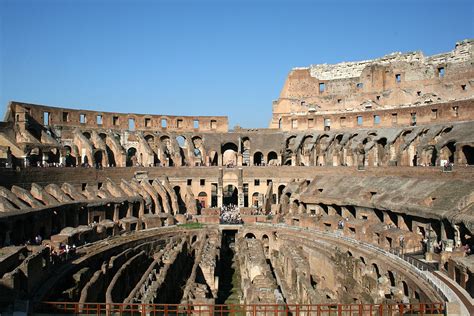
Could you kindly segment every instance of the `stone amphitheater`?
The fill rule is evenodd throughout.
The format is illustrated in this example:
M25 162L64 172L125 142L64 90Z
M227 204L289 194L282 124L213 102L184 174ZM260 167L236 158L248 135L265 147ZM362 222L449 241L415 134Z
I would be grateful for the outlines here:
M427 57L420 52L394 53L372 60L291 69L278 99L274 101L269 128L229 130L227 116L177 116L89 111L11 101L8 105L4 121L0 123L0 315L38 315L65 314L122 315L387 315L420 314L474 315L474 117L474 39L458 42L451 52Z

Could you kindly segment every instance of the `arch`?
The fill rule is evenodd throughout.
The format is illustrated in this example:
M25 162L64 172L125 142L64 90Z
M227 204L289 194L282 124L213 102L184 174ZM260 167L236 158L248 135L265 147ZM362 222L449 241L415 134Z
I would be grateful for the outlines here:
M96 167L101 167L103 162L103 154L102 150L97 150L94 154L94 158Z
M176 137L176 140L180 148L186 148L187 146L187 141L185 137L181 135L180 135Z
M270 165L278 165L278 156L276 152L274 151L270 151L267 156L267 164Z
M91 138L91 133L87 132L83 132L83 134L86 138L90 140Z
M387 272L390 282L391 286L394 286L392 287L396 286L396 282L394 273L392 271L388 270Z
M40 148L36 147L32 149L31 150L28 156L29 165L32 166L38 166L39 163L41 163L42 157L42 152Z
M154 143L154 136L150 134L149 134L144 137L147 143L150 144Z
M107 137L108 136L104 133L100 133L98 134L101 139L105 142Z
M238 190L234 185L228 184L230 185L225 186L223 192L223 205L228 205L232 204L234 205L238 205Z
M218 164L218 156L216 151L210 151L208 157L210 166L217 166Z
M237 145L231 142L224 144L221 149L222 157L222 164L225 166L233 166L237 165L237 153L238 149Z
M127 151L126 167L127 166L135 166L137 163L137 158L136 156L137 152L136 148L132 147L130 147Z
M263 154L259 151L258 151L254 153L253 160L253 164L256 166L262 165L264 162L264 158Z
M245 166L249 166L250 164L250 145L251 143L249 137L243 137L241 140L241 148L242 160L242 164Z
M449 141L444 147L448 149L449 151L450 152L448 157L447 157L450 163L454 163L454 154L456 150L455 146L455 142L453 141Z
M69 146L64 146L65 152L65 166L68 167L73 167L77 165L77 160L74 156L72 152L72 148Z
M255 235L252 233L247 233L245 236L246 239L256 239Z
M256 192L252 194L252 206L255 207L259 207L259 194L260 193Z
M403 288L403 292L405 296L409 297L409 288L406 282L405 281L401 281L401 285L402 285L401 287Z
M174 186L173 189L175 193L176 194L179 211L179 214L184 214L186 211L186 205L182 197L181 192L181 187L179 186Z
M466 164L469 165L474 165L474 147L467 145L466 145L462 147L462 151L466 160Z
M202 208L206 208L207 206L207 193L205 192L201 192L198 194L198 198L199 206Z
M278 201L280 201L281 196L286 187L284 184L280 184L278 187Z
M376 275L378 280L379 277L380 278L381 275L378 267L376 263L372 263L372 270Z

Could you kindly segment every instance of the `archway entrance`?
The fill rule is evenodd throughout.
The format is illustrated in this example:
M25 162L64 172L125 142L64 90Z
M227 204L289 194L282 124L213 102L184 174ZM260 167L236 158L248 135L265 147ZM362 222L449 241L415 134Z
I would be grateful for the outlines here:
M235 186L231 185L228 185L224 187L223 194L223 205L228 205L232 204L234 205L238 205L238 190Z
M474 165L474 147L472 147L467 145L462 147L462 150L465 156L466 160L466 164L470 165Z

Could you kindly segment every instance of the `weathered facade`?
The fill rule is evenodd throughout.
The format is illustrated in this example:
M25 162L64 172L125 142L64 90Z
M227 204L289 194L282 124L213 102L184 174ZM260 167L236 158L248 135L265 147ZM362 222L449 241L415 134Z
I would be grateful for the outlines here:
M456 302L429 277L459 287L469 300L474 296L474 163L473 41L460 41L452 52L426 57L421 53L393 54L371 61L314 66L292 70L274 107L271 128L229 130L227 117L194 117L108 113L11 102L0 130L0 304L6 308L19 300L64 300L83 304L89 302L163 304L265 303L270 304L392 304L445 301ZM221 213L237 209L239 225L226 225ZM71 254L64 255L64 245L79 247ZM409 255L409 263L393 253ZM420 266L431 271L428 276L420 272ZM471 311L463 303L460 314Z

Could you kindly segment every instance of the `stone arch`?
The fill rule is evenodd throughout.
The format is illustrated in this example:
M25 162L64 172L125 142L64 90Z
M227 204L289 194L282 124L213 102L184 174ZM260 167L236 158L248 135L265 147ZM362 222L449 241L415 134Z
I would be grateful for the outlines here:
M66 145L65 147L64 145L65 155L65 166L68 167L73 167L77 165L77 156L76 158L73 154L72 148L71 147Z
M376 263L372 263L372 270L376 275L378 280L378 277L379 279L381 275L380 272L378 265Z
M258 192L254 192L252 195L252 204L250 204L254 207L259 207L259 201L258 196L259 198L259 194Z
M198 200L200 208L206 208L207 206L207 193L202 191L198 195Z
M217 166L218 164L218 155L216 151L210 151L209 154L208 158L209 160L209 165L212 166Z
M253 156L253 165L258 166L264 164L264 157L261 151L256 151Z
M181 191L181 187L179 186L174 186L173 189L175 193L177 199L178 209L178 213L180 214L184 214L186 211L186 204L182 196Z
M94 154L94 159L96 167L102 167L103 165L104 158L103 155L103 151L101 150L96 150Z
M138 162L136 154L137 154L137 149L134 147L130 147L129 149L128 147L127 153L126 166L135 166L137 163Z
M182 136L183 135L178 135L176 138L176 140L180 148L187 148L187 141L186 137Z
M241 148L242 160L242 164L245 166L249 166L250 164L250 154L251 142L249 138L250 137L243 137L241 140Z
M224 187L222 198L223 200L223 205L230 205L228 204L238 205L238 188L231 184L228 185Z
M236 166L237 164L237 157L238 147L235 143L231 142L229 142L224 144L221 148L222 160L222 165L227 166Z
M244 237L247 239L256 239L255 235L252 233L246 233Z
M474 147L472 146L466 145L462 147L462 152L464 156L466 164L469 165L474 165Z
M270 151L267 155L267 165L278 165L278 156L276 152L274 151Z

